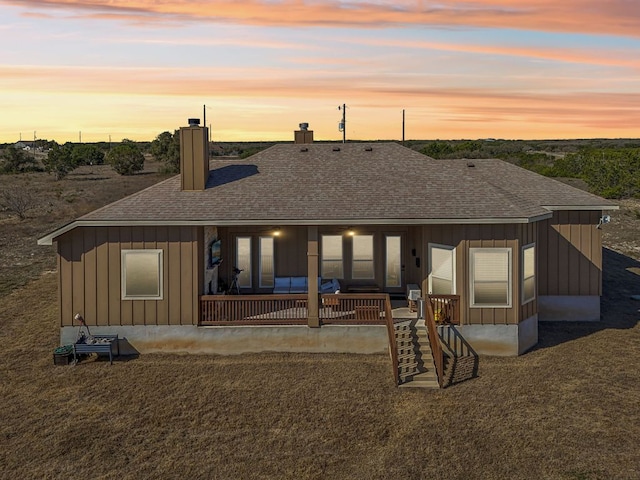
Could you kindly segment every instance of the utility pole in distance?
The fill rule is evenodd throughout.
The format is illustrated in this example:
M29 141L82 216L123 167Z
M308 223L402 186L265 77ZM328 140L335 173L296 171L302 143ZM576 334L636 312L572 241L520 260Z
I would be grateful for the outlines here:
M339 131L342 131L343 135L343 143L346 143L346 104L341 105L343 106L338 106L338 110L342 110L342 119L339 125Z
M404 146L405 142L405 109L403 109L402 112L402 143Z

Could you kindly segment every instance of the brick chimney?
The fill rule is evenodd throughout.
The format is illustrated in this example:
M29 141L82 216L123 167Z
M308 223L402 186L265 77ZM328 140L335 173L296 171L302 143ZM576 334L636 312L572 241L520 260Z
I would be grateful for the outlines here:
M294 131L294 144L308 144L313 143L313 131L308 129L308 123L299 123L300 130Z
M180 127L180 158L181 186L182 190L197 191L205 190L209 172L209 152L208 131L208 127L199 127L200 119L188 119L189 127Z

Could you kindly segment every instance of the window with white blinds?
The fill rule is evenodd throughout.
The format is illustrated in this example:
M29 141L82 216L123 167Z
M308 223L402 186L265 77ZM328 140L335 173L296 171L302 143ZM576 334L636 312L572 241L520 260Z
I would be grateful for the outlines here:
M238 283L240 288L250 288L252 285L251 258L251 237L236 237L236 268L243 270L238 277Z
M340 279L344 278L343 267L343 239L341 235L321 235L321 274L322 278L333 278Z
M353 256L352 261L352 279L375 279L374 264L374 248L373 235L354 235L352 238Z
M163 300L163 251L160 249L136 249L134 250L121 250L121 278L122 294L121 299L126 300Z
M262 288L270 288L274 286L274 238L271 236L264 236L259 238L259 250L260 248L259 257L260 261L259 270L259 286Z
M436 295L448 295L456 293L455 280L455 247L451 246L433 244L429 244L429 273L428 277L429 293Z
M522 251L522 304L526 303L535 299L536 295L535 259L535 245L533 244L523 246Z
M386 238L386 254L385 277L385 286L391 288L398 287L402 287L402 240L401 236L389 235Z
M469 248L470 257L471 307L511 307L511 260L512 252L511 248Z

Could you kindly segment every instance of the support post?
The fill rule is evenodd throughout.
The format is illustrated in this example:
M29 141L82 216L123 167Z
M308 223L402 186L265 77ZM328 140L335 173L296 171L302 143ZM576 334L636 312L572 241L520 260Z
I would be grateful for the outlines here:
M319 275L318 262L319 253L318 242L318 226L309 226L308 229L308 290L308 326L315 328L320 327L319 310L319 306L318 283L317 279Z

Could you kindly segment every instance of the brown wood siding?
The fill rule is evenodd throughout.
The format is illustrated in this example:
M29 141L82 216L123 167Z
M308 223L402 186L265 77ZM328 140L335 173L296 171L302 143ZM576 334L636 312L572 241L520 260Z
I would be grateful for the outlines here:
M150 227L91 227L77 228L61 236L57 241L59 274L60 322L62 326L72 325L73 315L81 313L88 325L108 326L113 325L163 325L198 324L198 296L203 293L204 252L202 247L203 227ZM161 249L163 253L163 300L121 300L121 250L132 249Z
M428 244L433 243L452 246L456 246L456 292L461 297L460 302L461 322L468 324L516 324L520 321L519 252L520 238L522 234L519 225L444 225L424 226L423 256L425 260L423 275L423 290L427 291L428 263ZM470 303L469 254L469 248L502 248L509 246L512 250L512 308L471 308Z
M540 246L538 257L538 279L539 295L570 295L574 296L583 295L587 296L596 295L601 295L602 267L602 247L601 232L596 226L601 215L601 211L556 211L551 219L540 222L538 234L538 242Z

